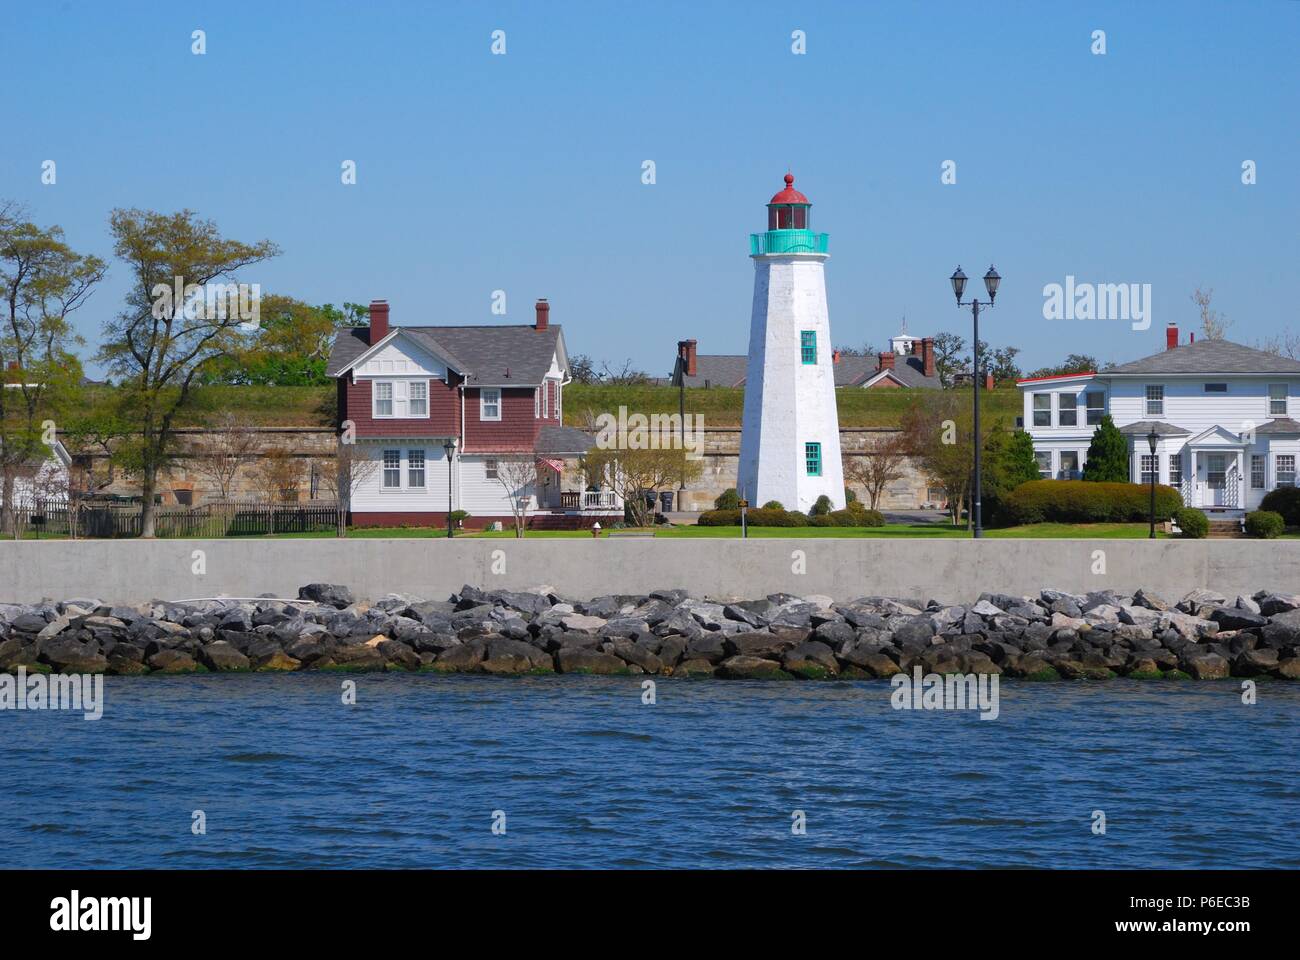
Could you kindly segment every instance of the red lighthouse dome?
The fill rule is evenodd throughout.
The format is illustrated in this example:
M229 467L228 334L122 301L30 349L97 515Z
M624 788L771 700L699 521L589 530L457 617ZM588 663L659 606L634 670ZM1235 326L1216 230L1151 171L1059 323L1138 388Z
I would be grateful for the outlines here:
M811 203L805 195L793 187L794 177L790 172L784 176L785 188L772 197L767 205L768 209L768 230L787 229L808 229Z

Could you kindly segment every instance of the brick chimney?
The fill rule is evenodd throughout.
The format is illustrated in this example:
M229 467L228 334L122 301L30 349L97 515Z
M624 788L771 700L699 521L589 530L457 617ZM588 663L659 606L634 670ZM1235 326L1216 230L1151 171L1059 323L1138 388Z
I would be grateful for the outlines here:
M835 349L832 354L832 358L833 364L838 364L841 359L841 352L839 349Z
M694 338L686 340L678 341L678 355L681 361L685 376L697 376L697 342Z
M878 370L890 370L894 369L895 363L895 354L892 352L882 352L878 354Z
M936 371L934 347L934 337L926 337L921 339L921 348L923 371L924 376L928 378L932 378L936 375Z
M539 298L535 307L535 329L540 332L548 330L549 322L549 313L550 307L548 301L544 298Z
M376 344L389 334L389 306L386 300L372 300L369 311L370 323L369 341L371 345Z
M993 390L995 386L994 376L991 373L986 371L985 376L984 384L983 386L985 390Z
M1178 345L1178 329L1176 323L1171 321L1168 325L1166 331L1166 349L1175 349Z

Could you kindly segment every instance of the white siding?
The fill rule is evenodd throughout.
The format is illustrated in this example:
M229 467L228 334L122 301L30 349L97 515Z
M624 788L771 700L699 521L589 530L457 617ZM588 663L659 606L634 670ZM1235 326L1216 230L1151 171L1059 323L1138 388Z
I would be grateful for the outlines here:
M1280 377L1275 379L1208 377L1199 379L1156 377L1140 380L1123 378L1112 381L1110 391L1110 411L1117 426L1148 419L1156 419L1187 429L1193 435L1217 425L1238 434L1252 426L1257 427L1269 420L1268 385L1272 382L1289 384L1289 415L1300 413L1299 380ZM1145 387L1158 384L1164 386L1164 413L1158 416L1146 414ZM1227 383L1227 393L1205 393L1206 382Z

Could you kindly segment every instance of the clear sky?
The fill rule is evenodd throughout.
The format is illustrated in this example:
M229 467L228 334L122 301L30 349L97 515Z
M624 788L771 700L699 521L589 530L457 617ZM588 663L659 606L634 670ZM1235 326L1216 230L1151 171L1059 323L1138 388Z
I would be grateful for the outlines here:
M0 153L0 196L25 203L38 223L62 225L76 249L111 255L106 217L114 206L198 210L234 239L274 239L285 253L239 279L316 303L389 299L393 324L531 322L533 299L546 295L573 351L667 375L678 338L697 337L702 353L746 352L752 282L746 234L764 228L764 205L789 167L814 204L813 225L831 234L827 281L834 341L880 347L906 314L909 333L968 332L970 316L954 307L947 278L958 262L975 278L994 260L1004 278L998 305L980 329L994 345L1018 344L1026 371L1081 351L1119 362L1162 349L1164 323L1194 326L1193 287L1210 285L1241 343L1300 326L1300 4L1291 0L1112 3L997 2L393 3L382 2L6 3L0 37L6 146ZM1122 321L1043 319L1044 284L1080 281L1152 284L1152 328L1140 333ZM118 261L77 322L92 345L103 320L119 309L128 275ZM496 289L507 291L507 317L490 313ZM206 55L191 54L192 30L206 30ZM342 161L356 161L357 185L341 184ZM41 163L56 160L57 184L41 184ZM1255 160L1258 183L1242 185L1242 161ZM506 32L506 55L491 55L492 31ZM956 185L940 183L943 161L956 161ZM792 31L806 31L806 55L792 54ZM1093 30L1105 30L1106 55L1092 54ZM656 162L656 184L642 184L642 161Z

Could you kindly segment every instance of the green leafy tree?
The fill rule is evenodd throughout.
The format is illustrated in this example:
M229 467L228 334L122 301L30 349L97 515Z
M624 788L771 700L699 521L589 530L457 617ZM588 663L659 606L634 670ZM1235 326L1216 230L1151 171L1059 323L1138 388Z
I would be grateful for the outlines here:
M1128 441L1115 425L1111 416L1107 413L1102 419L1093 434L1082 476L1082 480L1098 482L1129 482L1130 476Z
M934 336L935 365L936 373L943 387L947 388L952 386L955 375L960 372L964 364L967 343L963 337L951 332L941 332Z
M1022 483L1040 478L1034 454L1032 437L1023 431L1005 431L999 423L986 437L981 467L982 505L982 520L992 525L1010 521L1005 508L1008 495Z
M1060 376L1077 373L1100 370L1102 366L1094 356L1073 353L1068 355L1063 363L1056 366L1039 368L1030 372L1028 376L1034 378L1052 376Z
M267 240L249 244L223 237L214 223L189 210L169 214L137 209L115 209L109 218L116 254L128 267L132 276L122 312L105 324L99 358L120 381L125 394L124 410L139 431L116 452L139 478L143 499L141 537L155 536L155 495L159 473L174 456L174 427L177 414L191 404L194 390L227 358L248 348L248 334L235 311L192 310L159 295L178 283L201 287L218 280L233 282L239 270L279 254L279 247Z

